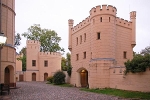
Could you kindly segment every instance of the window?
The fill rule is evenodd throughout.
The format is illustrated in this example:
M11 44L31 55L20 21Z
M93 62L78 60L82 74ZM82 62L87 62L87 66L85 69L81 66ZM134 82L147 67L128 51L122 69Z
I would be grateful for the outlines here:
M97 39L100 39L100 33L98 31L97 35Z
M100 17L100 22L102 22L102 17Z
M76 60L79 60L79 54L76 54Z
M84 43L86 40L86 33L84 33Z
M123 53L123 58L126 59L127 57L127 52L125 50Z
M76 45L78 45L78 36L76 39Z
M32 60L32 66L36 66L36 60Z
M110 21L110 16L109 18L109 23Z
M86 57L86 52L83 52L83 59L87 58Z
M82 42L82 34L80 37L80 45Z
M44 67L48 67L48 61L46 59L44 62Z

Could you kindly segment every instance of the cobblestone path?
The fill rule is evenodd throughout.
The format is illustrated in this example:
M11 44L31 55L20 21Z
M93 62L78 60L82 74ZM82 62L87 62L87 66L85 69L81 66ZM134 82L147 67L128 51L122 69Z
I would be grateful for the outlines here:
M11 94L10 92L11 100L124 100L126 99L121 99L120 97L120 99L117 97L105 95L101 94L93 93L82 91L79 90L79 88L69 87L65 87L55 86L48 84L47 84L44 82L18 82L17 85L17 87L21 87L17 89L11 89Z

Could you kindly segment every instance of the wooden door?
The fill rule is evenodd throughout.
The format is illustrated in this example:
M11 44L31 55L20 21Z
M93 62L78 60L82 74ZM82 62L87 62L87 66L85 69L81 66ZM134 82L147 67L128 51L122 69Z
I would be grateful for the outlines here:
M5 70L5 76L4 81L5 79L4 83L6 84L10 84L10 71L8 67L6 67Z
M48 73L44 73L44 81L47 81Z
M82 72L81 71L80 76L81 87L87 87L88 85L88 77L87 72Z
M19 81L23 81L23 75L19 75Z
M36 81L36 73L32 73L32 81Z

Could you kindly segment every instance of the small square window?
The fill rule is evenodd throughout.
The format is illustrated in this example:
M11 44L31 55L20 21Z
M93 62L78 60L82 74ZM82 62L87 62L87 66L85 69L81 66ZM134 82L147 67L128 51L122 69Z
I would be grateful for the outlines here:
M76 45L78 45L78 36L76 39Z
M48 61L46 59L44 62L44 67L48 67Z
M83 52L83 59L86 59L86 52Z
M82 42L82 34L80 37L80 45Z
M76 54L76 60L79 60L79 54Z
M86 33L84 33L84 43L86 40Z
M97 39L100 39L100 33L98 31L97 35Z
M123 58L126 59L127 57L127 52L125 50L123 53Z
M36 60L32 60L32 66L36 66Z
M102 22L102 17L100 17L100 22Z

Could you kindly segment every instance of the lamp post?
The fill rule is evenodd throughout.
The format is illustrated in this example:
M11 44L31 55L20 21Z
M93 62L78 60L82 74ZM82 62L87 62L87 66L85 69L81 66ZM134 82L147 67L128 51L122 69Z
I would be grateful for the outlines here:
M0 85L1 83L1 51L3 47L4 44L6 43L7 37L4 36L4 33L0 33Z

